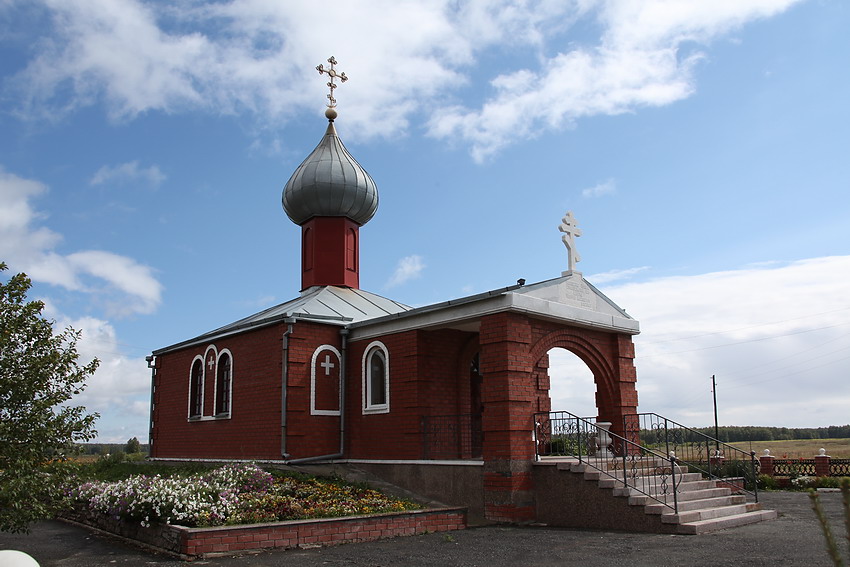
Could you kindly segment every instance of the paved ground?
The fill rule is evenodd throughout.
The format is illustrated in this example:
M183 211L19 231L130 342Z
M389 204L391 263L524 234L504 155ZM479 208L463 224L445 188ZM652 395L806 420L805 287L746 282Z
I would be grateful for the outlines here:
M588 567L613 565L697 567L750 566L831 566L831 561L826 553L823 538L806 493L772 492L760 495L765 507L778 510L781 516L777 520L699 536L653 535L531 527L480 527L458 532L399 538L363 544L350 544L329 548L282 550L196 561L195 564L229 566L302 566L306 565L355 566L438 565L495 567L529 565L542 566L576 564ZM18 549L29 553L44 566L86 567L96 565L147 566L177 566L185 563L65 524L51 521L37 524L29 535L0 534L0 549ZM824 493L822 498L845 557L850 557L843 524L840 493Z

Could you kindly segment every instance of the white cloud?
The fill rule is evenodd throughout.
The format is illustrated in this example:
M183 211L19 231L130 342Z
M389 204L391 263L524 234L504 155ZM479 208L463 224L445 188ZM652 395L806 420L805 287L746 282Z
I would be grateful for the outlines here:
M90 181L90 185L98 185L110 183L123 183L136 181L140 181L155 187L161 184L166 178L157 165L153 165L146 168L140 168L137 160L113 166L102 166L94 175Z
M850 295L850 255L803 260L781 265L660 279L605 288L603 292L640 320L642 333L635 338L640 410L660 413L687 425L704 426L713 422L710 377L716 374L720 420L726 425L819 426L845 424L850 403L850 385L845 376L850 357L850 304L847 299ZM570 409L554 406L570 392L553 380L553 409Z
M642 267L637 267L619 270L615 270L591 275L586 278L595 285L598 285L631 278L634 275L645 271L649 269L649 266L640 266Z
M586 198L595 198L616 193L616 183L613 178L592 187L583 189L582 192L582 196Z
M437 138L464 141L477 161L484 160L508 145L590 115L627 113L639 107L666 105L689 96L695 90L694 65L705 56L696 49L754 20L777 14L798 0L704 0L684 2L661 0L488 1L452 2L347 2L328 10L324 4L304 0L281 3L248 0L171 6L138 0L43 0L52 18L29 65L15 77L12 91L26 102L16 110L26 115L54 116L105 101L114 120L128 120L143 112L197 110L219 114L252 113L260 126L310 109L317 111L326 89L313 68L333 52L351 80L336 93L351 136L401 135L418 112L428 114L428 133ZM478 109L458 107L451 96L468 85L470 71L488 73L490 87ZM499 72L477 65L504 51L534 64ZM582 43L577 30L599 29L599 38ZM332 37L316 29L333 30Z
M110 252L97 250L82 250L66 255L57 252L56 248L62 239L61 235L44 226L35 226L45 218L32 207L31 200L45 193L48 187L38 182L21 178L0 168L0 258L7 262L12 270L25 272L34 281L60 286L70 290L88 293L93 300L102 302L112 315L127 315L133 313L149 313L155 310L161 301L162 286L153 275L153 270L127 257Z
M85 406L88 412L98 412L101 416L96 425L99 442L123 442L135 435L144 443L147 438L147 419L149 415L150 383L150 372L143 357L133 358L123 355L114 327L107 321L91 317L71 319L54 311L49 301L45 310L45 315L56 320L55 328L57 332L69 326L82 333L77 345L81 363L85 364L95 358L100 359L100 365L94 374L86 382L87 388L72 400L72 404Z
M567 38L560 46L557 38L549 38L554 56L541 59L539 68L518 70L500 75L490 80L494 92L478 110L449 106L434 113L429 125L431 135L440 138L461 137L472 145L471 153L476 161L483 161L518 138L530 138L542 130L563 127L582 117L621 114L645 106L663 106L687 97L695 90L694 67L704 56L700 51L688 51L691 44L705 44L738 28L749 21L773 15L787 8L794 0L772 2L765 0L716 2L712 0L677 2L665 0L595 2L597 20L603 31L597 45L572 46Z
M423 261L422 257L418 255L411 255L400 259L393 274L385 286L385 288L392 288L412 280L420 277L426 266Z

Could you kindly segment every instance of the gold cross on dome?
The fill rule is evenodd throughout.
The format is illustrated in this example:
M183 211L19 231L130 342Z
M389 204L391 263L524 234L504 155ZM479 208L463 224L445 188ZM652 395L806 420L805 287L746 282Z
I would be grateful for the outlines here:
M328 108L334 108L337 102L333 95L337 86L334 82L335 79L339 78L340 82L344 82L348 80L348 78L344 72L338 74L334 66L338 63L332 55L327 61L330 65L330 68L326 69L322 64L316 67L317 71L321 74L327 73L331 80L326 84L330 89L330 93L326 96L329 99Z

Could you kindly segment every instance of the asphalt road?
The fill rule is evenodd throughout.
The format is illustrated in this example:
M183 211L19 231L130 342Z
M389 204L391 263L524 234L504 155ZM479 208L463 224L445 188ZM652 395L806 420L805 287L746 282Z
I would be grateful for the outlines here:
M806 493L771 492L760 494L765 507L780 512L778 520L697 536L656 535L534 527L488 526L459 531L324 548L267 551L195 561L195 565L246 566L293 566L318 565L341 566L474 566L491 567L527 565L634 566L716 567L729 566L785 566L830 567L832 563L826 551L823 537ZM177 566L185 563L112 538L93 534L84 529L54 521L38 523L28 535L0 533L0 549L17 549L29 553L43 566L79 567L97 565L146 566ZM846 562L850 562L850 543L846 538L840 493L832 492L821 496Z

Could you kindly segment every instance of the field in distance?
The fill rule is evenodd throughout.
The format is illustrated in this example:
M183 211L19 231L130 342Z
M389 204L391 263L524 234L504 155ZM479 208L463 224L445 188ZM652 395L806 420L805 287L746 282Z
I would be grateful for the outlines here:
M785 458L794 459L801 458L810 459L819 454L821 448L826 449L826 454L836 459L850 459L850 438L833 438L831 439L813 439L733 442L729 444L745 451L755 451L757 458L763 454L764 449L769 449L771 455L777 458Z

